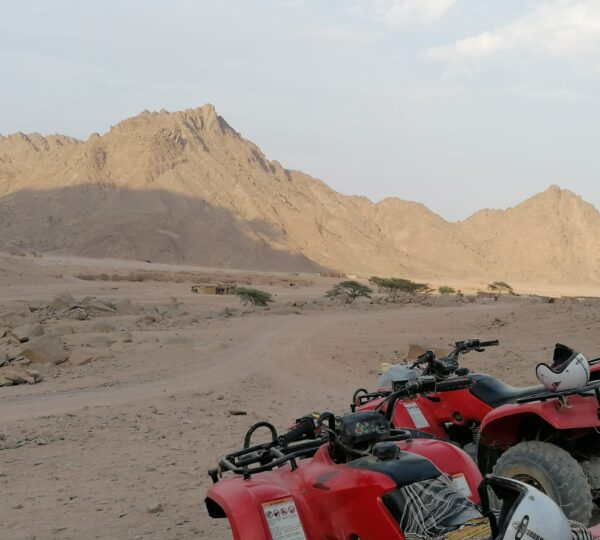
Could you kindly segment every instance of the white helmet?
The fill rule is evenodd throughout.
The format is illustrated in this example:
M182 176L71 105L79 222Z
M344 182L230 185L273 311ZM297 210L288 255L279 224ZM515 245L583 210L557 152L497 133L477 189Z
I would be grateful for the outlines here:
M498 531L493 540L528 540L532 539L551 540L571 540L573 535L570 523L562 511L554 501L537 489L522 482L512 479L488 475L484 483L491 488L494 493L501 501L500 513L497 522Z
M584 355L562 344L556 344L554 352L553 362L551 367L544 363L538 364L536 368L536 375L539 381L545 386L547 390L554 392L574 389L582 387L588 384L590 377L590 369L588 361Z

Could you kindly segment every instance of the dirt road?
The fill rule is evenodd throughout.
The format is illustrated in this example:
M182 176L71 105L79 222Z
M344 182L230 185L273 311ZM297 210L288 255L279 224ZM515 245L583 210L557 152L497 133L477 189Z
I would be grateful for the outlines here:
M227 524L209 519L203 507L203 497L210 484L206 472L223 453L240 447L247 427L259 419L269 419L284 430L293 419L314 410L345 411L356 386L373 386L381 362L403 359L410 343L426 341L433 346L468 337L499 338L502 346L481 355L466 355L465 366L492 373L519 385L534 381L533 366L548 355L556 341L564 341L591 355L600 352L600 335L596 330L600 320L596 307L513 302L429 306L364 304L347 306L321 304L323 285L316 284L296 291L277 284L268 288L278 296L271 310L242 312L235 298L193 295L186 284L75 282L73 295L118 296L132 298L146 308L160 304L175 305L169 297L177 296L177 312L150 323L138 315L111 317L116 329L109 333L111 357L78 367L66 363L48 370L43 383L0 388L0 438L8 447L0 452L0 535L5 540L170 539L229 539ZM28 285L26 299L13 287L2 288L4 310L15 309L19 300L48 299L58 292L58 284ZM75 333L64 337L68 348L98 337L91 329L95 321L74 321ZM230 416L232 409L247 411L246 416ZM235 314L219 315L226 306ZM163 510L149 513L157 504ZM59 286L69 289L68 279Z

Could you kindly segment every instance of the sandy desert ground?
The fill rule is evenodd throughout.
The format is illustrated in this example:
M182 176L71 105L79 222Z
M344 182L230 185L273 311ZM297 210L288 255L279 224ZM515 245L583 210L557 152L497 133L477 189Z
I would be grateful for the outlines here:
M593 357L600 355L600 304L594 300L544 303L528 298L467 302L437 297L423 304L381 304L362 301L348 306L322 298L334 281L313 275L235 273L141 263L54 257L0 257L0 320L24 314L31 319L41 318L45 334L58 334L72 359L57 366L32 365L45 379L39 383L0 387L0 537L6 540L229 539L227 524L209 519L202 502L210 481L206 473L222 453L241 447L243 434L252 422L267 418L284 429L295 418L314 410L346 411L354 388L374 384L381 363L404 359L411 342L444 345L466 337L499 338L502 345L485 353L464 356L464 364L519 385L534 383L534 364L549 357L555 342L564 342ZM191 293L190 284L228 280L241 284L251 283L276 295L276 302L267 310L244 309L234 297ZM44 307L65 291L87 308L63 310ZM22 346L6 336L0 346L12 352ZM247 411L247 415L230 415L231 410Z

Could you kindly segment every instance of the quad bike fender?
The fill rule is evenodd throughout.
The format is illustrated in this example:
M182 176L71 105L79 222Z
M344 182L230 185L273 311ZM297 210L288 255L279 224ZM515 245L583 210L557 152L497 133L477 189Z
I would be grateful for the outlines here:
M600 524L592 527L589 530L592 535L592 537L596 540L596 539L600 539Z
M595 428L600 428L598 401L592 396L584 396L572 395L563 403L557 399L519 404L507 404L493 410L485 416L480 427L480 444L490 447L505 449L523 440L525 426L535 425L540 422L545 423L557 430L575 430Z
M239 478L232 478L219 481L208 490L205 502L209 515L214 518L228 518L234 540L270 540L271 536L267 527L261 505L261 500L271 500L284 497L290 493L275 486L270 486L250 485L252 480L244 481Z
M402 450L408 452L412 452L427 458L443 473L449 476L462 493L474 502L479 503L478 487L483 479L481 473L476 465L469 455L460 448L450 443L443 441L423 439L416 439L402 445Z

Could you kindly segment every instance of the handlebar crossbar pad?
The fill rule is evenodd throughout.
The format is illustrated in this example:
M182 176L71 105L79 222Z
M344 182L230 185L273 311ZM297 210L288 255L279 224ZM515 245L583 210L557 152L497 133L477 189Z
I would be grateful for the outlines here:
M462 389L470 388L474 386L474 382L472 379L464 377L458 377L443 381L436 384L436 391L438 392L459 390Z
M287 433L279 437L279 441L283 446L306 438L315 439L315 430L314 421L310 418L303 418Z

